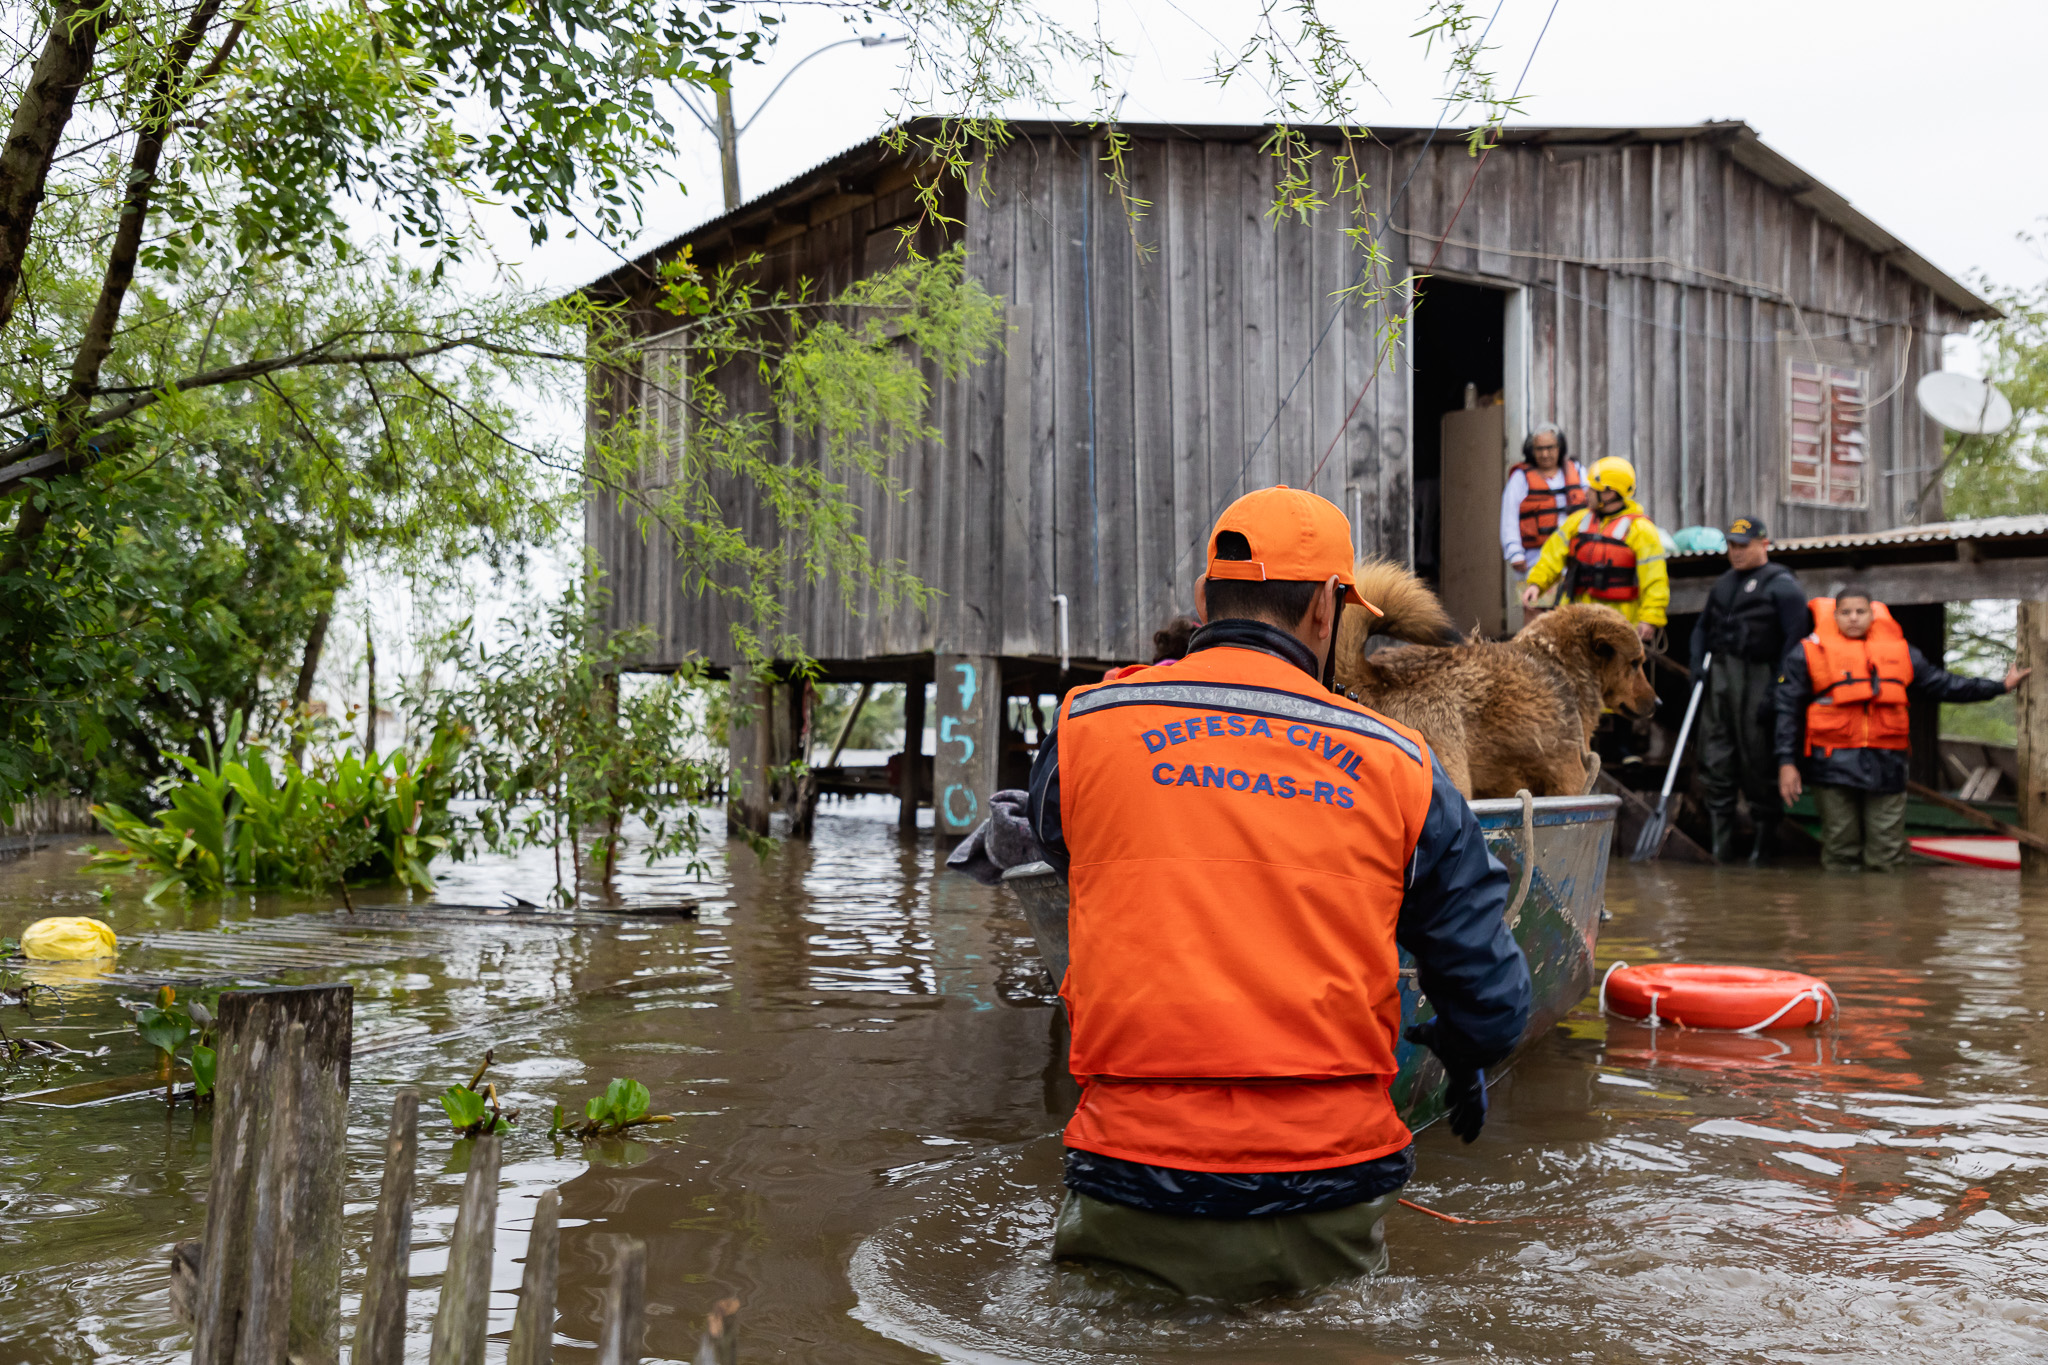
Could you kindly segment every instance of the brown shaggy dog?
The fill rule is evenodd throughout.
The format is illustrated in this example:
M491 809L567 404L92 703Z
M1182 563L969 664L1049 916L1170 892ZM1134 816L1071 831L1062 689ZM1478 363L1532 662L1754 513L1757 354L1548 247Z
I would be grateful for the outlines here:
M1421 731L1452 782L1470 799L1511 796L1524 787L1536 796L1581 795L1589 784L1590 739L1603 707L1640 718L1650 715L1656 696L1643 670L1645 651L1632 626L1617 612L1604 606L1574 605L1547 612L1530 623L1511 641L1365 652L1369 637L1380 633L1429 644L1459 639L1439 600L1408 568L1387 560L1367 560L1357 566L1359 592L1385 614L1379 617L1355 608L1345 611L1338 631L1335 681L1369 707Z

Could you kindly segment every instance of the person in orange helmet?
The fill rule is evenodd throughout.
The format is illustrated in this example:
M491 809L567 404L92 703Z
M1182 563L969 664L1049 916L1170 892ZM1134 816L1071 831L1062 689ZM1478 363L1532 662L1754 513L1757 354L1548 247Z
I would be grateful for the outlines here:
M1436 1016L1406 1035L1437 1053L1449 1080L1449 1127L1468 1143L1479 1135L1486 1113L1484 1068L1508 1056L1526 1027L1532 994L1527 964L1502 919L1509 883L1470 810L1418 733L1330 691L1331 649L1343 604L1363 605L1354 585L1350 525L1331 502L1279 486L1241 497L1216 522L1195 600L1204 622L1180 662L1071 691L1033 769L1028 814L1045 856L1070 880L1069 966L1061 986L1073 1029L1069 1063L1082 1095L1064 1135L1066 1196L1056 1224L1054 1256L1106 1265L1190 1296L1242 1302L1387 1268L1382 1220L1414 1168L1413 1140L1388 1094L1402 1040L1399 950L1409 951Z

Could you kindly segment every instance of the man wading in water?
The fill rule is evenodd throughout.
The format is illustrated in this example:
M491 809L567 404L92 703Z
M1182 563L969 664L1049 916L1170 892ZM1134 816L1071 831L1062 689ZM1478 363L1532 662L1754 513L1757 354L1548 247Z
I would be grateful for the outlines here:
M1436 1017L1408 1034L1437 1053L1449 1077L1449 1126L1470 1143L1486 1115L1483 1068L1507 1056L1526 1026L1532 993L1527 965L1502 920L1509 878L1487 851L1474 815L1415 732L1328 691L1330 652L1342 602L1356 603L1349 524L1332 503L1279 486L1242 497L1217 521L1196 603L1205 622L1179 663L1073 691L1032 770L1030 815L1039 843L1070 879L1070 965L1061 989L1073 1024L1070 1064L1083 1093L1065 1134L1067 1195L1057 1222L1054 1255L1113 1265L1191 1296L1241 1302L1387 1269L1382 1220L1414 1168L1413 1140L1389 1098L1400 1028L1397 944L1413 955Z

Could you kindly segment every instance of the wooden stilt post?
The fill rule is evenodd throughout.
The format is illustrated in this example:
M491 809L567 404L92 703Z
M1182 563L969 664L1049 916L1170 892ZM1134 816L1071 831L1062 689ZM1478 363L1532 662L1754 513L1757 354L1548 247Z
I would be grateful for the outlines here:
M209 1199L199 1262L193 1365L272 1365L280 1359L338 1360L340 1356L340 1268L349 1063L352 1041L352 988L344 984L225 992L216 1011L219 1061Z
M913 834L917 829L916 812L923 796L923 749L926 714L926 678L915 673L906 684L904 711L904 750L899 785L899 831Z
M395 1096L387 1138L385 1163L367 1260L351 1365L403 1365L412 1221L416 1179L418 1091L406 1088Z
M598 1365L636 1365L640 1361L644 1329L646 1248L641 1240L629 1237L622 1239L619 1257L607 1295L607 1314L598 1352Z
M2023 601L2019 603L2017 666L2036 670L2015 692L2017 719L2018 822L2021 828L2048 838L2048 601ZM2031 880L2048 878L2048 855L2022 844L2020 851L2022 877Z
M730 673L728 722L730 771L727 804L728 837L748 832L763 836L769 832L770 796L768 776L774 722L771 685L758 684L750 668L737 664Z
M1003 699L1000 659L988 656L942 655L937 658L935 691L939 717L933 781L934 826L942 849L964 838L987 817L988 801L996 789L1001 747Z
M540 1196L529 1237L525 1266L506 1365L551 1365L555 1321L559 1238L559 1190L551 1187Z
M483 1365L501 1157L501 1138L495 1133L475 1139L475 1145L449 1248L448 1260L433 1328L429 1359L431 1365Z

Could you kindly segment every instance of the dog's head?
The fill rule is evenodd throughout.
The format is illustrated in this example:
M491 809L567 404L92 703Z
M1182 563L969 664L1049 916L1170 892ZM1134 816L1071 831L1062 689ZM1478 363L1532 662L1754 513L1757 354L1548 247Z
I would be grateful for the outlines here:
M1579 662L1597 682L1602 706L1635 719L1647 719L1655 709L1656 693L1645 673L1646 651L1633 626L1620 613L1606 606L1578 603L1548 612L1524 629L1545 639L1560 658Z

